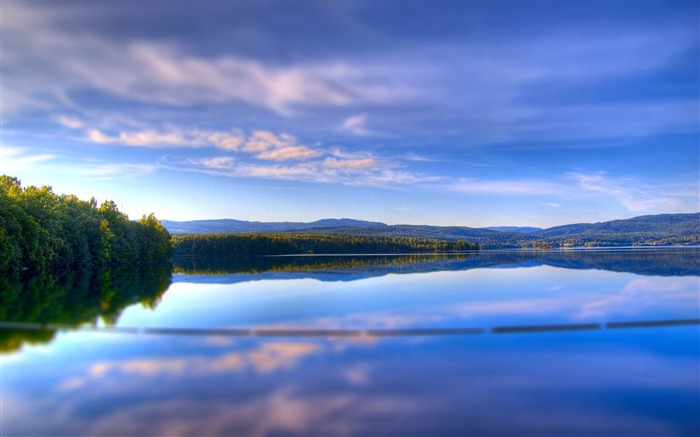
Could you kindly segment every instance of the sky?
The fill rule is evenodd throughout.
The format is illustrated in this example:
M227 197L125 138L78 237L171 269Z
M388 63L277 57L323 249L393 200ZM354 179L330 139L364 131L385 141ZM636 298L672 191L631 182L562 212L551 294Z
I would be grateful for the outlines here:
M1 0L0 173L18 177L24 185L52 185L54 192L113 201L134 220L153 211L159 219L182 220L229 218L260 221L304 221L345 217L389 223L472 226L515 225L549 227L568 223L595 222L652 214L700 211L699 101L700 69L699 5L697 1L550 1L544 0L380 1L21 1Z

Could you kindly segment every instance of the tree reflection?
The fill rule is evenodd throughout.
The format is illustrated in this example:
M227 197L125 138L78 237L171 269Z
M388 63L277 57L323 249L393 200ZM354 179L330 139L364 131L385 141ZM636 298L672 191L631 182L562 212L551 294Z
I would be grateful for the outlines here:
M387 255L339 256L335 255L301 256L217 257L175 257L174 262L174 272L188 274L221 274L244 273L289 272L314 273L318 272L349 273L355 274L362 273L379 276L391 273L414 273L481 268L538 266L543 265L569 269L594 269L654 276L700 276L700 248L657 248L651 249L557 250L516 250L469 252L458 254L426 255Z
M101 322L107 326L115 325L123 309L132 304L140 303L148 308L155 309L171 282L170 278L171 264L125 269L103 270L95 273L88 271L78 271L59 276L44 274L37 275L21 280L10 280L0 277L0 321L58 325L73 327ZM24 343L46 343L52 340L55 332L51 330L28 330L3 328L0 332L0 350L5 353L19 350Z

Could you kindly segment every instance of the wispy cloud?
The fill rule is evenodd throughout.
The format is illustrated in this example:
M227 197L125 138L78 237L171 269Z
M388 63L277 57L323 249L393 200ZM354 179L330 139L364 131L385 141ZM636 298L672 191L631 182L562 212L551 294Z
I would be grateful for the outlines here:
M358 136L367 136L375 133L367 128L367 118L368 118L366 114L360 114L358 115L352 116L345 119L342 124L342 130L346 131Z
M255 156L259 159L280 161L295 160L304 160L317 157L323 153L319 151L311 149L305 146L288 146L262 152Z
M372 158L346 159L326 158L323 162L324 166L329 168L346 169L365 169L374 167L377 165L377 161Z
M52 95L54 100L78 90L91 89L140 102L178 106L240 102L269 109L279 114L290 115L296 106L346 106L362 102L383 102L401 100L409 92L394 80L385 67L352 64L339 61L297 63L293 65L272 65L246 56L230 54L213 57L204 57L186 51L180 44L133 39L123 42L106 39L96 32L88 35L66 32L61 27L59 17L42 8L33 8L18 2L6 2L4 14L12 19L3 20L3 33L12 44L3 44L4 63L11 63L14 68L5 77L8 88L14 91L7 109L13 112L34 107L36 102L42 102L41 96Z
M97 129L91 129L87 131L87 140L101 144L112 144L130 146L156 148L181 147L194 147L206 145L205 138L199 135L192 135L179 132L160 133L153 131L127 132L121 132L115 136L109 136Z
M622 177L612 178L602 173L583 174L579 173L570 173L566 176L575 183L584 193L595 194L614 199L629 211L637 213L659 211L676 211L683 205L686 196L681 193L677 193L665 186L651 185L632 177Z
M158 165L145 163L119 163L101 164L89 163L84 166L84 170L80 173L87 175L97 177L133 177L156 171L158 169Z
M347 185L359 185L389 188L400 186L412 186L433 184L445 178L436 176L416 173L399 169L397 163L372 158L354 159L339 159L335 158L315 159L288 164L270 164L241 161L226 157L213 157L190 159L182 159L172 158L165 164L170 168L186 171L195 171L222 176L240 178L257 178L316 183L335 183Z
M519 195L534 196L555 195L565 193L565 188L557 183L544 180L501 179L495 180L460 179L455 183L451 184L451 188L456 191L472 195Z
M291 160L305 160L317 157L323 154L323 152L303 145L297 145L296 140L292 135L284 134L276 135L270 132L264 131L256 131L242 144L241 148L243 151L255 153L256 158L264 160L284 161Z
M260 160L286 161L293 160L306 160L319 157L327 152L298 144L294 137L283 133L279 135L265 131L256 131L246 138L242 132L204 131L198 130L184 131L174 130L163 132L151 130L127 132L120 132L115 135L108 135L97 129L88 129L84 140L101 144L108 144L124 146L154 148L158 149L169 148L190 148L213 147L232 152L239 152L248 154Z
M85 123L80 119L76 117L73 117L65 115L56 115L52 117L54 121L63 126L72 129L80 129L85 127Z
M0 172L7 174L14 174L14 172L32 168L40 163L54 160L58 158L56 155L47 153L37 153L25 148L5 145L0 146Z
M420 162L438 162L441 160L436 158L432 157L425 156L414 152L411 152L404 155L403 154L403 158L407 161ZM470 164L473 165L475 164Z
M540 203L551 208L561 208L562 204L569 201L595 201L601 204L616 204L631 213L645 213L694 211L698 208L698 185L679 187L675 185L646 183L635 177L627 176L612 176L601 173L567 173L560 175L553 175L547 179L472 179L444 180L443 187L468 195L520 196L541 197L549 200Z

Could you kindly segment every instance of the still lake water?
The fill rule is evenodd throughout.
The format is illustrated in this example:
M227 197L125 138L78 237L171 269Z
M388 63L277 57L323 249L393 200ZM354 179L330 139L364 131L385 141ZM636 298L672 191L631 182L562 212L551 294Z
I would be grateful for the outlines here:
M4 284L2 380L2 436L87 435L93 436L256 435L547 436L698 436L700 430L700 248L673 249L500 252L447 256L282 257L241 260L183 260L170 278L149 274L134 282L103 277L96 293L92 280L80 290L90 304L71 302L61 283L51 281L58 297L45 297L46 281L31 285ZM22 293L30 293L35 305L20 304ZM136 284L149 283L149 291L135 291Z

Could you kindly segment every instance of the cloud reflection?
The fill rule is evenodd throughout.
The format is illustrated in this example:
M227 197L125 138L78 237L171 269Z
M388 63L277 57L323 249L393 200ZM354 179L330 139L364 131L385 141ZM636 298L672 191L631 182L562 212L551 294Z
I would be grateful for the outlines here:
M682 416L697 406L697 399L682 397L697 380L697 357L689 353L665 354L654 350L644 338L632 341L619 337L620 343L598 336L589 337L584 346L530 336L500 337L490 348L476 341L432 339L419 344L399 339L384 339L369 349L347 339L307 341L296 343L253 340L251 350L219 354L219 345L203 349L199 340L188 355L100 361L88 367L94 378L81 385L73 378L65 381L64 388L74 385L69 397L46 389L43 396L5 398L30 406L33 414L43 414L40 423L17 423L28 411L11 407L6 418L9 431L26 430L12 434L44 435L49 428L58 434L85 435L348 435L368 434L397 435L524 435L523 430L539 435L616 435L652 432L656 435L690 435L693 425L645 412L650 402L657 402L659 393L671 394L686 400L673 403ZM163 337L182 354L189 341L178 337ZM313 354L321 358L297 367L302 359ZM636 402L628 403L625 396L632 389ZM105 348L99 355L115 353ZM167 384L157 378L169 377ZM284 369L293 373L274 373Z
M135 359L122 361L106 361L93 364L88 371L89 376L94 379L98 379L114 373L137 375L147 377L199 375L231 372L247 369L252 369L259 373L269 373L284 369L290 369L297 365L300 360L320 350L320 345L312 343L278 342L262 343L258 348L248 352L237 352L211 357L188 357ZM81 386L74 380L68 380L61 386L67 389Z

